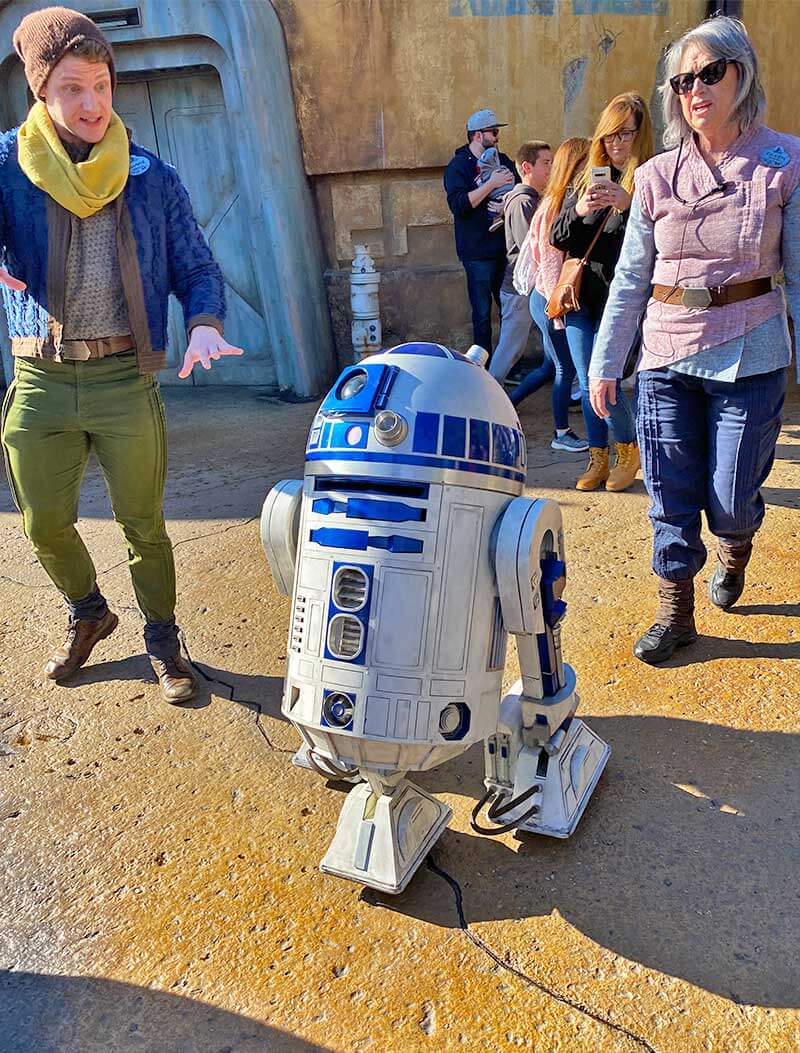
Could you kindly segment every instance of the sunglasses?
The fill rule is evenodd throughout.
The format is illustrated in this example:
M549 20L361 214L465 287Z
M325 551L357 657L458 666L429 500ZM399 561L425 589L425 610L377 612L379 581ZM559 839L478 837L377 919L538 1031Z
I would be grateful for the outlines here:
M481 129L481 133L492 133L496 138L499 134L500 129L497 127L493 127L491 128L487 128Z
M729 61L725 59L718 59L708 64L698 71L679 74L671 78L669 82L672 89L678 95L687 94L692 91L695 79L699 79L704 84L709 86L720 82L725 75Z
M638 131L635 130L627 129L608 135L602 137L602 140L605 145L609 145L615 142L624 143L632 142Z

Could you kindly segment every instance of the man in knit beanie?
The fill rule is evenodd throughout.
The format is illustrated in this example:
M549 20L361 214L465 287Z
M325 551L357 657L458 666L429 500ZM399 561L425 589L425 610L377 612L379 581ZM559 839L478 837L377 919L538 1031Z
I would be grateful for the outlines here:
M1 437L11 489L36 556L66 601L69 612L67 639L50 657L44 675L54 680L65 680L87 661L96 643L112 634L119 622L98 587L94 565L75 527L81 482L90 451L94 452L104 473L114 513L125 537L134 592L145 621L145 645L166 702L184 702L195 696L197 686L191 667L180 654L175 612L175 569L163 513L166 460L166 424L154 373L166 366L168 298L174 292L183 309L189 341L179 377L188 377L196 363L207 369L222 356L243 354L223 339L225 303L223 277L195 220L187 193L174 169L133 142L111 104L116 75L111 45L88 17L60 6L27 14L14 34L14 44L36 101L22 126L0 136L0 280L15 363L15 376L5 403Z
M49 76L62 58L71 50L80 50L84 55L93 52L108 65L112 91L116 88L116 73L111 45L100 29L90 18L76 11L62 7L50 7L27 14L13 35L13 45L24 65L26 77L35 99L43 98L42 93ZM95 49L80 46L89 41L96 45Z

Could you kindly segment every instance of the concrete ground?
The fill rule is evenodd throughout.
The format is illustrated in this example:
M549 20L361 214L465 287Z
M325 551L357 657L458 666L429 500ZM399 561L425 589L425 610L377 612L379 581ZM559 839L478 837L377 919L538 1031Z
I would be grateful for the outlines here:
M179 578L179 614L192 658L204 676L202 699L185 710L162 705L145 657L121 544L96 470L86 479L81 530L97 562L100 583L122 619L74 681L59 687L41 676L48 650L62 639L65 614L30 552L6 490L0 495L0 584L3 660L0 669L0 1049L5 1053L395 1051L786 1051L800 1048L800 718L796 707L800 666L800 470L800 400L793 396L765 495L769 506L740 607L727 616L698 599L699 643L661 668L647 668L630 657L631 639L649 623L654 606L645 497L641 482L625 494L579 494L571 485L581 460L554 454L547 445L548 393L540 393L522 410L531 463L528 492L558 498L564 511L570 560L565 655L578 669L583 714L612 745L612 759L576 834L567 842L521 837L480 838L469 827L469 812L482 791L479 749L419 779L454 808L453 821L404 895L393 899L324 875L316 868L334 830L344 791L288 763L298 737L279 712L289 605L272 584L259 542L257 518L264 495L277 479L301 475L305 433L315 406L281 404L248 390L200 389L167 392L172 447L168 510ZM506 682L517 675L512 653Z

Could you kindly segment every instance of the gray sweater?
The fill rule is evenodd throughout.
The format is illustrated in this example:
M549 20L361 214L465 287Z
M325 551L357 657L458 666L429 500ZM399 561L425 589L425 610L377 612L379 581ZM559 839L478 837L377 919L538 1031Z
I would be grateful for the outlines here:
M513 284L513 270L523 242L528 232L533 215L541 198L537 191L522 184L517 184L504 198L504 219L507 254L507 264L501 292L516 294Z

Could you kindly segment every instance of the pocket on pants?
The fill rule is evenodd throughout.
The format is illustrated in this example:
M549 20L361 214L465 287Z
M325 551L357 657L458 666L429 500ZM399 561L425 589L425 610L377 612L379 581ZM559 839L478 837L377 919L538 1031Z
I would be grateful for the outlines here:
M17 383L15 377L9 386L3 401L2 410L0 417L0 435L2 439L3 455L9 488L16 508L22 514L22 509L13 476L10 461L5 442L6 421L12 406Z

